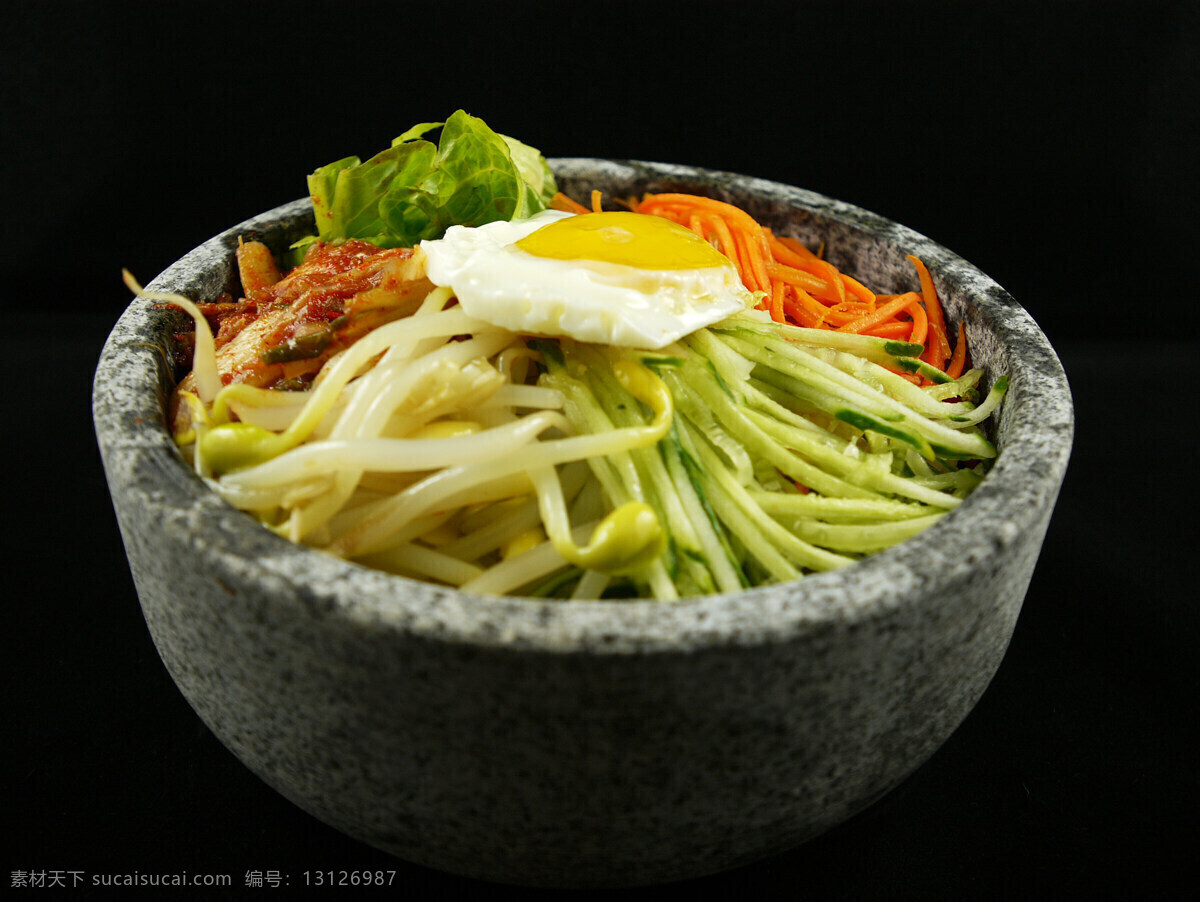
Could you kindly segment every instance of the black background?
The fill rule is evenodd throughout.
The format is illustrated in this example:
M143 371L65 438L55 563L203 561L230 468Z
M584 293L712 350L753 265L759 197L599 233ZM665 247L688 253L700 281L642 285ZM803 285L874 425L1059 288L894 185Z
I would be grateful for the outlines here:
M1075 391L1078 426L1073 462L1008 657L977 709L926 766L874 808L803 848L683 887L743 895L946 898L1036 896L1057 891L1167 891L1193 867L1197 831L1196 722L1200 620L1189 578L1196 548L1196 278L1200 13L1182 3L926 2L786 4L418 4L36 3L0 12L3 309L4 467L13 515L5 527L4 813L15 836L3 853L5 871L231 873L237 897L247 870L284 872L296 887L305 870L396 868L399 889L438 896L494 888L406 864L337 834L279 798L226 752L192 713L158 661L138 609L90 428L90 378L105 335L129 300L118 273L126 265L144 282L218 230L306 193L304 174L343 155L375 153L412 122L442 119L459 106L552 155L654 159L737 171L815 189L898 220L949 246L997 279L1033 313L1059 351Z

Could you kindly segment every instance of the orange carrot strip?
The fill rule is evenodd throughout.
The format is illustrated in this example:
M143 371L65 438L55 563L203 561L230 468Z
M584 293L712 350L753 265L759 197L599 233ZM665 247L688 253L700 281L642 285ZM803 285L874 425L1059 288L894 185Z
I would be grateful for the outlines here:
M560 192L555 194L550 203L551 208L565 212L578 213L585 213L590 212L587 208Z
M767 274L774 280L781 280L796 286L820 292L828 291L830 287L824 279L804 270L779 262L767 261L766 268Z
M861 312L848 309L846 306L838 304L829 307L826 319L827 324L832 328L836 329L853 322L861 317Z
M693 211L685 221L680 220L679 225L685 225L704 240L712 243L711 235L716 235L716 249L733 261L734 265L738 265L737 246L730 232L730 228L720 216L714 216L701 211ZM739 265L738 274L743 273Z
M743 260L755 284L754 290L771 291L771 280L766 273L766 257L769 257L769 251L764 253L762 242L756 240L762 236L742 229L738 229L735 234L739 239L739 255ZM745 282L745 272L743 276Z
M879 307L872 313L862 317L840 328L839 331L858 333L883 323L895 317L897 313L907 308L913 301L913 297L906 294L898 297Z
M875 294L855 279L842 273L841 276L842 281L851 294L868 303L874 305L876 298Z
M776 260L782 264L794 266L806 262L810 255L802 255L795 250L779 236L777 236L769 229L764 228L771 251Z
M861 334L890 339L907 339L910 332L910 326L908 322L893 321L878 325L868 329L862 330Z
M703 224L714 232L718 239L719 250L737 264L745 286L753 290L747 279L746 274L738 258L738 246L727 222L719 216L701 213L699 215Z
M787 286L782 282L777 282L771 287L770 302L771 305L770 310L772 319L781 323L786 322L783 301L784 296Z
M810 287L810 292L821 300L836 304L844 302L846 298L845 288L841 281L840 274L837 269L825 261L819 260L815 258L796 267L802 271L812 274L826 283L824 288Z
M829 274L829 279L836 291L838 297L839 303L845 303L846 299L846 289L841 277L841 273L831 264L823 260L819 263Z
M592 212L602 212L602 208L601 201L602 193L599 189L595 189L591 192L592 206Z
M771 235L769 230L763 230L767 233L769 248L777 263L775 265L787 267L790 275L803 272L809 281L803 286L832 302L840 301L844 295L839 293L835 286L836 280L830 279L832 268L820 260L795 239L788 238L786 242L782 238ZM804 253L798 252L795 248L800 248ZM781 276L772 274L775 279ZM841 274L837 273L837 278L841 278ZM799 284L793 280L793 284Z
M809 296L801 289L788 285L785 289L785 296L783 302L784 310L789 319L803 327L812 328L820 328L824 326L825 308ZM818 314L809 306L799 300L791 300L790 294L795 294L800 298L806 298L810 303L821 310Z
M955 348L946 372L952 379L957 379L962 373L965 364L966 354L966 338L964 325L960 322L958 326L958 334Z
M929 273L924 263L913 255L907 255L907 259L914 264L920 281L927 314L929 319L930 342L923 359L940 369L944 370L946 361L950 356L949 342L946 336L943 312Z
M944 371L948 355L948 342L944 334L931 318L929 325L929 333L927 338L926 349L924 353L919 358Z
M819 302L803 289L795 285L788 285L789 291L796 297L795 306L799 309L803 309L812 322L818 324L823 324L828 313L828 308Z
M810 261L817 260L820 258L796 238L789 236L778 236L777 240L784 245L796 255L799 259Z
M656 195L648 195L639 206L639 212L647 212L644 207L694 207L714 211L732 223L739 224L748 231L762 230L760 226L749 214L737 207L727 203L699 195L665 193Z
M921 304L914 300L907 309L913 321L911 333L908 340L913 343L924 345L928 332L928 318L924 308Z
M842 273L826 261L822 260L796 239L789 236L776 236L764 229L767 234L771 249L777 259L782 263L809 273L816 278L822 278L814 272L818 270L832 276L836 275L833 284L841 283L836 290L836 295L839 302L845 299L847 291L864 302L873 303L875 296L873 292L857 280Z
M804 258L796 256L788 256L785 262L781 260L781 264L792 270L807 274L811 278L803 286L820 299L833 303L839 303L845 299L844 287L840 284L840 273L829 264L814 257Z
M746 283L746 274L743 264L738 258L738 240L734 236L729 224L719 216L707 216L707 223L713 230L720 245L720 252L738 264L738 272L742 273L742 281Z
M739 236L736 230L729 228L729 223L715 217L713 222L720 222L722 228L726 229L729 235L731 243L730 249L725 253L735 263L744 284L751 291L758 289L750 261L747 255L747 248L743 240L739 240Z

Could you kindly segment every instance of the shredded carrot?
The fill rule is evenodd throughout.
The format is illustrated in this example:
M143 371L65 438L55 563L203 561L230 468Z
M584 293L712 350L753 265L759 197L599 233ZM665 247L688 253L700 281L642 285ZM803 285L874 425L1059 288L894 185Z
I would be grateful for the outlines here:
M755 236L749 235L739 230L736 234L735 239L738 245L740 254L745 261L743 273L743 278L750 275L756 286L754 290L771 291L771 281L766 272L765 254L762 253L763 248L754 240Z
M708 233L715 235L719 248L726 256L736 260L737 248L727 223L719 217L696 214L695 219L700 225L702 238Z
M965 364L966 356L966 341L964 324L960 322L958 325L958 331L955 348L949 364L946 369L946 373L953 379L957 379L962 373Z
M772 279L785 282L804 289L821 293L827 293L829 286L825 280L808 272L781 262L767 261L767 273Z
M945 330L944 315L928 270L924 263L918 258L909 254L907 258L915 266L920 281L924 303L929 322L930 339L922 359L943 371L951 354Z
M893 321L878 325L869 329L863 330L863 334L890 339L907 340L911 330L908 323L901 321Z
M781 282L776 282L772 285L771 292L771 313L774 320L782 322L785 318L783 300L787 287L785 283Z
M769 247L775 260L780 264L798 272L803 272L815 281L814 287L822 291L827 286L824 279L809 272L808 268L817 257L793 239L787 236L775 236L767 229Z
M810 260L815 260L820 259L820 254L813 252L797 239L791 236L780 236L778 240L792 250L794 254L803 259Z
M924 308L920 303L914 302L909 306L908 311L913 321L912 330L908 340L913 343L924 345L928 334L928 318Z
M563 193L559 192L554 195L549 205L553 209L578 214L591 212L587 208L578 203Z
M850 293L861 300L873 306L876 300L876 295L855 279L844 274L839 274L843 284Z
M921 290L880 296L824 258L824 246L814 252L793 236L775 234L737 206L713 198L681 193L646 194L640 198L622 199L618 202L634 211L668 218L687 228L719 250L734 263L746 288L758 296L758 308L767 311L775 321L912 342L925 346L920 359L957 379L966 364L968 349L962 323L952 354L943 310L927 267L917 256L908 256L916 270ZM601 192L593 190L591 210L559 193L550 206L573 212L600 212ZM919 376L901 373L912 382L928 383Z
M840 327L838 331L859 333L880 325L893 318L899 313L909 308L914 298L908 294L904 294L877 308L874 312L851 321Z
M801 326L809 328L821 328L827 313L826 309L805 292L792 286L787 286L783 302L784 312L787 320Z

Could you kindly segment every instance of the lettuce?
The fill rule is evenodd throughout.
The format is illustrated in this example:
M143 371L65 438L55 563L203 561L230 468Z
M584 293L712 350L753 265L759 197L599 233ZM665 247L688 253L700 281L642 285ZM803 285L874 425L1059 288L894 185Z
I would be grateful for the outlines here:
M492 221L525 218L545 209L557 189L552 171L539 150L491 130L484 121L458 110L444 122L419 123L395 138L391 147L363 162L357 157L347 157L317 169L307 178L320 241L362 238L384 247L412 246L422 240L440 238L451 224L478 226ZM437 145L424 138L425 134L440 127L442 131Z

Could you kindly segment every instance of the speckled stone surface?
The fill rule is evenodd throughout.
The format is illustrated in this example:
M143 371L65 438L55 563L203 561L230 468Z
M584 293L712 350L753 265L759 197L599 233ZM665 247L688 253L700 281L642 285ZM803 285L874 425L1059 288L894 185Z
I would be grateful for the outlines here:
M318 818L407 860L466 875L530 885L591 886L644 884L706 874L791 847L839 823L897 785L941 745L983 693L1006 651L1066 467L1073 434L1072 400L1060 363L1035 323L1004 290L961 258L915 232L857 208L802 190L733 175L657 164L570 159L552 161L565 189L583 197L594 186L616 195L683 188L735 201L778 231L825 242L829 259L883 290L914 284L907 252L926 260L951 320L965 322L975 364L986 368L988 383L1007 371L1012 381L996 434L1001 452L992 473L963 505L918 537L843 570L751 592L676 602L552 602L472 596L363 569L277 538L219 500L180 463L164 425L164 402L174 382L164 344L179 320L145 302L134 302L113 330L95 374L94 420L116 511L148 627L175 682L212 731L261 778ZM237 236L253 232L279 250L312 222L307 201L298 201L244 223L203 245L157 278L152 286L207 299L229 284Z

